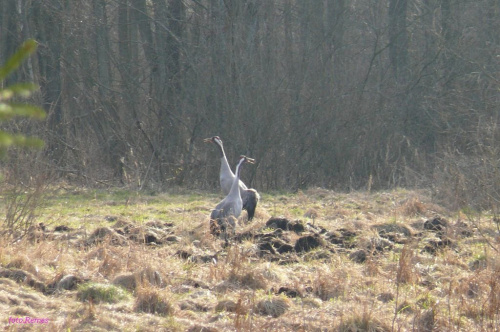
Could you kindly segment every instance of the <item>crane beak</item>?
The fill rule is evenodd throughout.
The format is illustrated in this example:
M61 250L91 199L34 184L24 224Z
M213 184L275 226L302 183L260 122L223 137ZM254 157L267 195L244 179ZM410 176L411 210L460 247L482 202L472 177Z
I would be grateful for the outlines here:
M251 164L254 164L255 163L255 159L247 157L246 158L247 162Z
M203 140L205 143L212 143L212 138L207 138Z

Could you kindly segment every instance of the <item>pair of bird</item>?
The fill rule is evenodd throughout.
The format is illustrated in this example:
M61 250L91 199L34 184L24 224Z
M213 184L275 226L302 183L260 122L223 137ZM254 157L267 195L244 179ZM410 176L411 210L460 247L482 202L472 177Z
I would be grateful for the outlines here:
M204 140L205 143L214 143L219 149L221 159L220 178L220 184L223 192L226 196L215 208L212 212L210 218L210 227L212 235L219 235L224 234L227 241L227 231L231 231L234 235L236 225L236 221L243 209L247 211L249 221L253 219L256 207L260 197L257 191L253 189L249 189L240 179L240 171L244 163L255 163L254 159L244 156L240 156L234 174L232 171L227 160L224 150L222 140L217 135Z

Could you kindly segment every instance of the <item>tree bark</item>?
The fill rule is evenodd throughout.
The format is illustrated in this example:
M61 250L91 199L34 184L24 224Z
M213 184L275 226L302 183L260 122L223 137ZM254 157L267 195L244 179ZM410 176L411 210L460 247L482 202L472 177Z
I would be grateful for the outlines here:
M56 0L47 0L47 6L41 3L35 2L34 7L35 27L38 33L38 40L41 46L37 52L41 75L44 81L41 87L43 98L43 108L48 112L47 126L50 134L50 138L47 143L47 154L55 163L59 164L64 163L64 142L66 141L65 132L63 124L63 111L61 105L61 55L64 48L64 39L62 33L62 11L60 10Z
M407 0L389 0L389 54L390 60L396 80L401 83L406 83L408 79L408 47L407 14L407 7L408 3Z

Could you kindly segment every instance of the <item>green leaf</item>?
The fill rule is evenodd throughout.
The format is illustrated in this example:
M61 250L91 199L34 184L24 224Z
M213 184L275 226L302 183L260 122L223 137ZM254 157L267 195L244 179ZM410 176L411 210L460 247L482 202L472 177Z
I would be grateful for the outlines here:
M0 131L0 149L5 149L9 147L14 142L14 138L9 134L3 131Z
M41 119L45 118L45 111L39 107L30 104L10 103L5 103L6 107L5 110L1 107L4 106L0 104L0 119L4 115L7 117L17 116L21 116Z
M5 100L7 100L15 96L19 96L25 98L30 96L32 92L38 90L38 86L36 84L30 83L18 83L16 84L10 85L10 86L2 90L0 90L0 101Z
M33 39L29 39L23 43L19 49L17 50L15 54L8 59L5 65L0 68L0 80L4 79L15 70L19 67L23 60L31 54L36 50L37 44Z
M18 147L29 148L43 148L45 144L42 140L37 138L31 137L26 137L22 135L13 135L3 131L0 131L0 158L4 158L8 149L13 145Z
M11 98L15 95L14 91L11 90L11 89L5 88L7 89L0 90L0 101L5 100L7 100Z
M13 135L14 143L17 146L33 148L41 148L44 146L44 142L41 140L37 138L32 137L28 137L21 135Z
M30 104L14 102L7 102L14 98L25 98L30 96L32 92L39 88L33 83L17 83L0 90L0 122L5 121L17 116L44 119L46 114L44 110L39 107ZM43 148L44 142L37 138L27 137L20 134L15 135L0 130L0 158L4 157L9 147L13 146ZM0 67L0 82L19 67L25 58L35 51L37 45L34 40L27 40L16 52L14 55L7 60L6 64Z
M0 103L0 121L3 121L8 120L13 117L14 113L12 106L6 103Z

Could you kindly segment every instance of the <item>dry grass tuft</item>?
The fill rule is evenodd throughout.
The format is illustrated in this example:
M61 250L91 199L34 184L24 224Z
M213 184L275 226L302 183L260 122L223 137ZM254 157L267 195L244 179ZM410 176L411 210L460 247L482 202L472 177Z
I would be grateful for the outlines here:
M260 205L258 205L257 209L256 209L253 221L249 223L251 224L255 222L255 220L268 220L272 216L265 208Z
M354 312L350 314L347 318L343 318L341 324L334 330L341 332L382 332L391 331L391 327L387 324L383 322L378 318L371 312L368 312L365 307L362 312Z
M339 269L332 272L320 270L319 269L317 273L313 285L313 293L321 299L321 300L326 301L344 296L349 282L347 277L349 272L346 268L346 270Z
M417 320L417 325L418 331L426 332L430 332L434 330L436 323L436 312L434 308L433 308L426 310Z
M405 216L414 216L425 215L428 209L427 208L426 204L422 203L422 202L419 197L413 196L409 198L404 200L398 208L397 211L401 214Z
M15 306L17 307L13 307L11 313L13 314L11 315L26 317L36 317L36 313L30 308L23 306Z
M170 295L168 292L160 290L156 288L152 287L142 287L137 289L136 298L134 308L134 312L142 312L160 315L161 316L167 316L173 314L174 310L172 305L168 299Z
M264 299L257 302L255 307L255 311L262 315L267 316L278 317L284 314L289 308L291 304L290 300L284 297L273 297L269 299Z
M36 267L35 266L26 255L21 255L16 257L8 263L5 267L9 269L12 268L25 270L33 274L35 274L38 272Z
M414 264L413 259L415 255L414 253L414 249L409 246L410 245L405 245L402 250L398 261L397 280L397 284L406 283L410 284L418 282L419 278L418 274L414 268Z
M96 268L99 273L106 278L110 278L114 275L120 271L124 269L127 262L124 258L126 249L123 247L116 247L109 243L102 243L91 250L87 253L86 258L89 262L92 268Z
M488 283L487 283L490 289L488 294L488 298L485 307L485 313L488 318L493 319L500 319L500 269L497 269L492 272L489 277Z
M186 331L189 332L218 332L219 330L213 327L200 325L199 326L198 324L191 327Z
M257 271L251 270L245 273L236 273L232 272L229 276L228 280L231 282L236 283L240 286L246 288L254 290L261 289L267 289L267 284L266 280L262 274Z
M218 302L214 310L217 312L224 311L231 312L235 312L237 307L237 303L231 300L222 300Z

